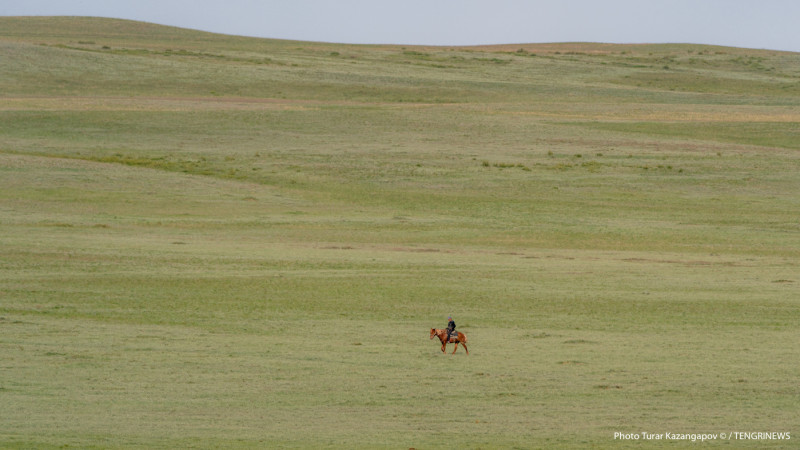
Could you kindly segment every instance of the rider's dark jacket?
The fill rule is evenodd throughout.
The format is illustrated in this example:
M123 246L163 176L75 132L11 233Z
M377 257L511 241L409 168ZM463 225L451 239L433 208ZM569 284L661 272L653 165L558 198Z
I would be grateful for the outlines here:
M448 336L450 336L454 331L456 327L456 325L454 321L452 320L450 320L447 327L448 332Z

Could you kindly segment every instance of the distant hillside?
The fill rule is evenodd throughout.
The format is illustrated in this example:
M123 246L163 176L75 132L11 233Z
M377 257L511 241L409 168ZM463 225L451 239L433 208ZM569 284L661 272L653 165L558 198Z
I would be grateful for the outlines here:
M184 46L203 46L209 49L237 48L242 49L258 45L263 46L265 41L273 45L288 44L292 41L280 41L257 38L231 36L130 20L93 17L0 17L0 37L4 40L33 43L61 44L66 45L94 40L105 45L113 45L142 46L150 48L159 48L167 45L180 43Z
M308 42L232 36L129 20L92 17L0 17L0 36L5 40L16 40L30 42L45 40L50 43L74 44L77 40L100 39L107 43L120 43L157 46L170 43L201 44L216 48L227 48L232 44L241 49L250 48L267 42L275 46L285 45L312 44ZM750 54L773 55L791 52L774 51L691 44L618 44L572 42L568 43L529 43L476 46L402 46L424 49L455 49L502 53L515 52L521 50L533 53L551 54L560 53L574 53L605 54L625 52L634 53L666 52L693 49L697 52L710 51L725 52L729 54ZM312 43L316 46L328 46L349 47L353 44ZM393 47L382 45L369 47Z
M793 53L686 44L634 45L583 43L519 44L471 47L430 47L328 44L231 36L125 20L76 17L1 17L0 22L0 54L3 58L0 82L1 95L96 95L282 98L304 100L379 102L422 102L445 103L496 102L524 103L559 100L576 96L590 97L599 102L675 101L660 97L684 93L715 95L696 101L716 103L730 101L718 95L758 95L762 102L800 93L800 55Z

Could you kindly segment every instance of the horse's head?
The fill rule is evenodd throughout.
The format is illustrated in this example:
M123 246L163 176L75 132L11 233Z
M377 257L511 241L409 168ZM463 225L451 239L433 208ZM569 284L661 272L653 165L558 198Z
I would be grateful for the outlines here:
M431 328L430 335L430 339L433 339L436 334L436 330L435 328Z

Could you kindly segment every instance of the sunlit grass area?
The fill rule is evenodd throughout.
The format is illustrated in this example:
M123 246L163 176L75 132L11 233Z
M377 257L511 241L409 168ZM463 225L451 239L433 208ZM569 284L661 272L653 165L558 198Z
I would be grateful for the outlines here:
M692 45L553 44L477 47L361 46L249 39L102 18L0 18L0 357L0 447L171 447L430 448L444 443L467 448L563 448L642 445L613 439L614 433L795 432L798 370L800 166L800 57L792 53ZM443 355L427 335L431 327L445 327L448 314L469 337L470 354ZM787 442L763 440L736 443L781 448ZM667 440L647 445L691 445Z

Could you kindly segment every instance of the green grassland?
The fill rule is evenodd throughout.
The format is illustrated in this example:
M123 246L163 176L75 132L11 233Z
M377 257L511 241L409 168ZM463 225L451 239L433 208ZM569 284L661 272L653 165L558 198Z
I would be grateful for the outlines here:
M718 439L713 446L773 448L797 446L800 367L800 54L696 45L549 44L482 47L360 46L233 37L120 20L4 17L0 19L0 447L164 448L187 447L392 448L696 447L691 441L620 441L613 433L792 432L792 441ZM445 325L448 314L469 337L470 354L443 355L427 331Z

